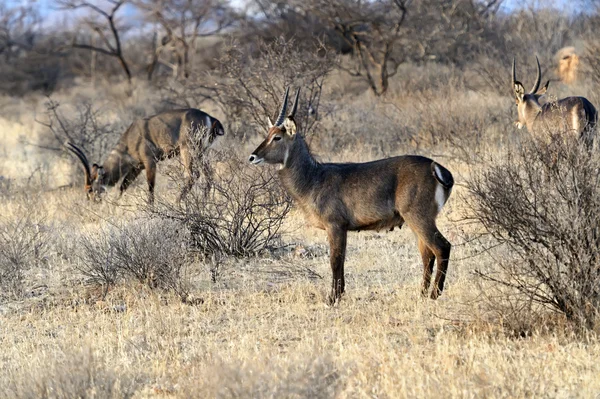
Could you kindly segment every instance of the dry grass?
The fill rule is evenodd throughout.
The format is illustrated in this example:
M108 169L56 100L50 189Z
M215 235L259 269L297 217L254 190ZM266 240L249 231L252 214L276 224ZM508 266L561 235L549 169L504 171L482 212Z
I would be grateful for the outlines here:
M457 188L439 219L440 229L454 245L446 290L439 301L424 300L418 295L422 268L413 234L406 229L387 233L365 232L350 234L346 267L348 291L337 307L324 305L330 277L325 233L308 227L295 208L285 221L284 248L260 258L220 259L218 278L214 279L211 261L191 260L187 266L193 299L183 303L173 291L153 290L138 282L121 283L104 295L97 287L84 285L84 277L77 271L76 244L81 236L144 217L138 197L144 197L146 187L141 178L120 201L111 193L109 200L96 206L86 201L79 187L52 192L26 182L28 174L11 173L16 188L1 197L0 214L9 220L16 218L23 199L19 191L34 193L33 204L55 233L43 261L29 268L23 278L23 293L18 300L0 302L0 397L96 397L101 398L232 397L357 398L366 397L594 397L600 393L600 343L592 332L585 336L573 333L560 316L547 313L532 321L526 338L517 338L510 326L479 300L478 285L472 271L494 261L488 256L473 256L485 243L473 241L478 228L456 222L463 213L464 179L478 163L469 166L453 152L457 143L472 151L482 160L517 138L511 126L510 99L462 89L461 83L439 83L440 95L427 91L425 82L414 95L432 99L427 103L411 102L404 92L379 101L364 93L346 104L338 101L336 92L343 82L332 81L324 98L324 131L314 137L313 144L323 160L364 161L407 152L419 152L436 158L455 173ZM162 176L157 183L157 196L172 200L174 189ZM438 113L428 126L423 121L422 112L431 109ZM253 148L255 142L225 142L220 145ZM136 114L131 107L140 97L123 103L124 113ZM448 117L438 112L449 102ZM64 168L77 168L75 163L62 163ZM29 158L30 163L53 160ZM484 125L489 111L494 118ZM393 90L406 84L396 81ZM53 184L62 182L58 175Z
M83 285L73 269L73 261L57 253L50 255L50 266L38 269L55 277L47 280L48 290L32 291L28 298L0 305L2 329L0 333L0 395L4 397L284 397L526 397L594 397L600 390L600 365L595 361L600 355L600 343L594 338L571 337L563 325L552 333L536 333L525 339L513 339L503 330L499 320L490 317L474 303L474 282L470 273L483 258L469 258L472 248L455 246L447 290L439 301L423 300L418 294L421 268L412 233L405 230L388 233L359 233L350 236L347 268L348 292L338 307L325 307L325 295L329 277L325 241L322 232L305 228L300 214L296 212L287 220L288 242L302 249L253 260L226 260L219 281L212 284L207 266L195 263L194 285L195 305L183 304L175 294L150 290L138 282L119 286L102 299L99 291ZM79 230L108 222L74 214L69 208L81 203L80 191L72 191L53 198L64 205L54 208L50 199L48 216ZM441 228L454 243L461 241L462 233L447 219L457 214L457 203L450 202L445 216L441 218ZM115 216L135 219L138 211ZM29 275L29 289L40 278ZM309 269L326 278L316 279Z

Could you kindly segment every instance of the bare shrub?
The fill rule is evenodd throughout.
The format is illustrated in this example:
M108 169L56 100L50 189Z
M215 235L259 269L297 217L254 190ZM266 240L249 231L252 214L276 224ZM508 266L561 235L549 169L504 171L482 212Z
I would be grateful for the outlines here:
M23 292L23 284L24 272L38 263L47 254L49 247L50 230L44 224L44 217L37 214L28 209L19 209L17 215L0 217L0 290L1 288L0 299L4 297L19 297Z
M472 195L466 199L473 216L498 243L505 246L511 251L511 256L496 260L491 267L477 271L481 277L501 287L504 296L510 295L513 302L530 302L562 312L569 320L590 328L595 325L600 307L600 225L600 157L597 153L589 152L585 144L561 132L551 140L539 139L523 143L519 149L510 151L507 157L475 175L468 184ZM493 284L488 289L495 289Z
M216 364L199 378L192 379L193 384L188 383L182 386L183 397L240 398L324 398L338 397L345 386L342 370L331 359L324 357L310 358L306 356L290 354L293 358L290 366L282 366L277 363L277 359L269 359L261 369L254 363L238 362L234 365L221 363Z
M590 76L594 84L596 85L600 84L600 41L594 40L587 42L584 53L582 59L585 63L585 71L588 76Z
M329 53L321 46L315 47L313 51L303 50L296 46L294 41L280 38L272 42L258 42L256 56L234 43L225 48L220 62L222 74L227 81L217 86L217 98L229 120L240 120L245 122L238 126L230 126L229 134L246 137L250 126L261 127L266 126L266 115L272 115L279 109L282 95L286 86L302 87L302 93L296 119L306 136L317 128L321 94L325 79L333 67Z
M100 115L105 111L86 100L76 105L74 117L68 117L60 110L61 104L49 97L46 103L46 119L36 121L47 128L49 135L43 138L39 144L42 148L58 151L64 151L63 144L67 141L74 143L93 159L102 159L112 147L117 136L115 132L121 131L119 123L106 123Z
M186 230L173 221L165 220L151 219L132 222L120 228L112 226L96 234L84 236L81 241L80 263L77 267L90 283L99 284L105 287L110 287L122 279L134 279L152 288L159 288L172 290L185 299L189 289L185 282L185 268L188 262L187 253L187 244L188 240Z
M108 367L109 363L92 355L92 350L77 352L68 352L56 359L56 353L43 364L12 372L9 381L4 381L0 386L0 396L23 399L44 398L130 398L143 387L143 376L135 377Z
M279 239L284 219L291 207L290 199L285 193L271 170L264 168L249 168L245 157L241 158L233 151L223 151L213 155L210 159L203 159L206 168L210 170L210 179L204 187L197 186L177 205L167 201L161 201L160 205L149 211L163 218L175 220L183 224L189 231L192 249L206 256L216 255L247 256L255 255L274 246ZM180 168L175 168L170 177L177 183L182 182ZM216 166L212 168L213 159L222 159Z

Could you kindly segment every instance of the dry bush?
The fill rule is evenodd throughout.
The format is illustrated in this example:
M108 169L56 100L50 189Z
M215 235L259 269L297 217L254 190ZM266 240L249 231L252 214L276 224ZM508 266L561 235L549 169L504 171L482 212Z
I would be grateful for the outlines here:
M239 398L330 398L335 397L344 389L344 380L339 369L332 360L324 357L309 358L305 356L292 355L293 359L290 366L285 368L280 366L259 367L255 364L236 364L234 368L230 364L215 365L200 379L193 379L194 383L184 385L181 393L182 397ZM273 359L275 364L278 359Z
M512 302L533 303L562 312L570 320L582 326L593 328L596 324L600 303L600 255L598 251L600 244L600 156L588 150L585 144L562 133L551 140L537 139L523 143L520 148L509 152L507 158L476 174L468 183L472 195L467 200L473 219L480 223L498 244L509 248L512 256L496 259L490 268L479 270L478 275L496 284L502 294L511 296ZM495 289L493 285L487 285L488 289Z
M178 205L168 201L161 201L159 206L152 208L150 212L164 218L175 220L184 225L189 230L192 249L206 256L218 255L237 256L253 256L278 244L284 219L291 207L291 202L270 169L249 167L246 159L231 151L223 151L213 155L210 159L203 159L204 168L210 169L209 181L202 188L198 183ZM178 185L184 180L181 174L181 168L176 168L170 174L170 178ZM211 165L213 159L221 159L214 169Z
M75 108L75 116L66 116L60 109L60 103L49 98L46 104L46 119L36 121L46 127L50 135L43 137L39 145L43 148L58 151L64 151L64 143L68 141L83 149L90 158L90 162L104 157L112 147L116 137L115 132L121 131L119 122L111 123L105 122L101 115L106 111L100 107L96 107L89 101L78 102Z
M266 117L270 116L274 122L281 103L281 99L286 86L301 87L302 93L296 118L304 134L308 135L317 128L319 117L321 95L325 79L333 67L331 56L322 46L316 47L310 51L299 48L294 41L281 38L272 42L258 42L255 57L244 48L234 43L225 48L220 62L222 75L226 81L216 87L218 100L228 120L245 121L239 125L230 127L229 134L245 138L252 128L261 129L266 125Z
M585 49L582 59L585 63L585 71L595 85L600 84L600 41L592 40L587 43Z
M142 377L131 378L124 373L109 369L104 361L92 355L91 350L78 352L64 353L58 358L47 359L45 364L32 367L15 374L13 378L0 385L0 396L21 399L46 398L66 399L71 398L107 398L118 399L132 398L136 392L142 387Z
M123 279L134 279L152 288L159 288L173 290L183 299L187 298L188 288L185 279L185 268L188 263L187 252L187 245L188 241L186 229L174 222L167 220L152 219L132 222L120 228L112 226L99 232L82 237L80 244L80 262L77 266L78 270L86 277L89 283L98 284L108 288Z
M31 210L24 206L17 210L15 215L0 216L0 299L11 297L20 297L23 293L23 284L24 272L39 263L48 252L50 245L51 231L45 224L45 215Z

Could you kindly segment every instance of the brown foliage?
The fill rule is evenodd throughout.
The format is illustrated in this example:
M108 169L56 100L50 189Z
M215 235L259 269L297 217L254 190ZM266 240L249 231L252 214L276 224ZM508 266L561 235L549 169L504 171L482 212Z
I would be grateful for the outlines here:
M555 56L557 63L557 74L563 83L567 84L571 84L576 82L580 59L576 52L574 47L564 47L557 52Z

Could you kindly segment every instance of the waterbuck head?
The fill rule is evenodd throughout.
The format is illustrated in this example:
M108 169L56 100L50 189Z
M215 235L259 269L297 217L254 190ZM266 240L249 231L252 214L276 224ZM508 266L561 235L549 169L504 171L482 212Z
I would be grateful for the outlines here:
M103 167L94 163L91 167L87 158L83 151L72 143L68 142L67 147L70 151L74 153L81 162L83 167L85 180L85 184L84 188L86 192L88 199L97 201L101 201L101 197L106 191L106 174Z
M541 76L541 69L538 57L536 55L537 69L537 76L533 88L526 94L523 84L516 79L516 67L515 60L513 57L512 72L512 85L514 92L516 105L518 112L518 119L515 123L519 129L531 124L541 109L539 102L539 98L545 94L549 84L549 80L540 90Z
M249 157L249 161L254 164L259 164L263 162L270 164L282 164L285 166L292 147L296 139L297 126L294 117L297 110L300 88L297 89L291 111L286 116L289 93L289 86L284 95L280 111L276 121L273 124L269 118L268 121L269 127L267 137L253 152Z

